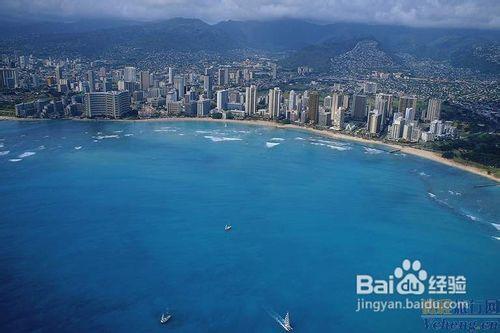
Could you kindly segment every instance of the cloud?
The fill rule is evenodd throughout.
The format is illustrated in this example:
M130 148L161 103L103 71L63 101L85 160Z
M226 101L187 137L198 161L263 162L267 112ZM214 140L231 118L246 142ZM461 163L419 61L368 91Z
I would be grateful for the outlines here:
M424 27L451 27L500 28L500 1L496 0L307 0L196 0L31 0L0 0L0 9L5 16L39 19L113 18L143 20L154 20L181 17L198 18L211 23L229 19L236 20L260 20L280 18L296 18L327 22L353 22L402 25Z

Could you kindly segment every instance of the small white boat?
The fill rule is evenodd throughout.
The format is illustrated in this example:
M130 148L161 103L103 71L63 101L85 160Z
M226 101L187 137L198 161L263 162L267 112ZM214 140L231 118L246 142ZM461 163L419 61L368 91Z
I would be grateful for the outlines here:
M282 326L285 331L289 332L293 330L292 326L290 325L289 312L287 312L285 317L284 319L280 318L277 319L277 322Z
M172 316L171 314L167 312L167 313L162 314L160 321L161 324L164 324L168 322Z
M225 226L224 230L227 231L231 230L232 226L230 225L225 225Z

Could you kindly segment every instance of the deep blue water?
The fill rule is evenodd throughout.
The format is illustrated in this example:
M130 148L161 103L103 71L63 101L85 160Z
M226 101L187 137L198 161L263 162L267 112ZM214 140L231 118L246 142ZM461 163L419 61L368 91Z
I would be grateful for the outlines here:
M500 189L496 187L474 188L475 184L491 183L486 179L416 157L388 153L349 142L321 138L305 132L239 124L196 122L86 122L66 121L0 122L0 332L282 332L267 312L289 313L297 332L416 332L425 330L418 311L356 312L355 275L368 274L385 279L405 258L418 259L429 273L467 276L467 299L500 298L500 253L500 232L491 223L500 223ZM158 318L167 307L175 314L166 327L159 324ZM224 224L233 224L233 231L224 232ZM266 142L280 143L267 148Z

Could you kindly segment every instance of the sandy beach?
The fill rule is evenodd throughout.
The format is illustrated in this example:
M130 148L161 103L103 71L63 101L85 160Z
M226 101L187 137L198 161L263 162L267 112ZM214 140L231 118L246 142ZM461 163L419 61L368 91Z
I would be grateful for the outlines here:
M172 122L195 121L236 123L250 125L269 126L279 128L287 128L304 131L317 135L331 138L357 142L367 144L376 144L388 147L392 150L399 150L403 153L409 154L427 159L469 172L478 175L485 177L497 183L500 179L493 174L489 174L484 170L472 165L463 164L453 160L443 158L439 153L402 145L395 143L389 143L352 136L328 130L321 130L308 127L291 124L280 124L269 121L261 120L244 120L224 119L202 118L186 118L168 117L166 118L132 119L111 119L106 121L141 122ZM36 121L45 119L32 119L9 117L1 116L0 120L15 120ZM75 121L104 121L93 119L78 119L74 118Z

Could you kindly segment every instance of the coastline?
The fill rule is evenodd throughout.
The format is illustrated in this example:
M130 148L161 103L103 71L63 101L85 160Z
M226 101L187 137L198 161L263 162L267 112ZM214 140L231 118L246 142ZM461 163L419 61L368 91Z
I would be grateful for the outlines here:
M487 178L497 183L500 181L500 179L493 174L489 174L484 170L476 166L463 164L453 160L443 158L439 153L402 145L395 143L390 143L367 139L336 132L325 130L316 129L308 127L291 124L281 124L263 120L246 120L224 119L202 118L188 118L167 117L163 118L133 119L110 119L105 121L132 122L174 122L193 121L218 122L233 123L264 126L287 129L292 129L306 131L313 134L326 137L361 143L382 145L396 150L400 150L401 153L409 154L430 160L471 173ZM0 116L0 121L5 120L28 121L51 120L49 119L41 119L21 118ZM104 121L94 119L80 119L72 118L67 120L79 121Z

